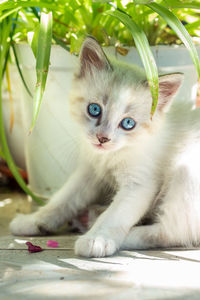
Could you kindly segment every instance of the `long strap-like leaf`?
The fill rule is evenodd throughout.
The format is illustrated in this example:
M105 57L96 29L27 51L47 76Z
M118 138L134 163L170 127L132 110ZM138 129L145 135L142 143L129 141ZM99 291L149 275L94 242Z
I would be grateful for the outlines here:
M32 131L33 127L34 127L38 116L41 103L45 88L46 82L49 66L50 60L50 56L52 37L52 12L51 12L47 14L43 12L41 13L40 26L40 27L38 39L38 43L36 59L36 67L37 81L35 89L34 100L34 106L33 117L30 132Z
M172 0L167 0L163 1L163 3L164 7L166 5L171 8L184 8L182 9L186 8L195 9L200 9L200 4L199 0L195 1L196 0L188 1Z
M157 67L152 53L147 39L145 34L141 28L126 14L123 12L117 10L115 11L111 11L105 12L108 14L117 18L131 31L135 44L140 56L143 63L145 69L153 100L151 113L153 114L155 111L157 105L158 97L158 91L159 87L158 74Z
M43 0L14 0L16 1L8 0L1 0L0 5L0 12L7 10L14 9L20 7L24 7L22 8L29 7L36 7L45 8L53 11L54 10L58 9L60 11L64 11L65 5L65 3L60 3L54 0L49 1Z
M14 43L13 45L12 43L11 45L13 52L15 60L16 65L20 76L23 84L27 92L30 96L31 97L33 97L27 84L23 75L22 71L18 58L17 53L15 47Z
M10 152L7 142L5 131L3 114L2 99L2 92L3 70L4 62L5 60L7 51L7 47L9 47L8 40L11 30L11 19L10 20L5 19L4 21L0 22L0 45L2 45L2 47L0 47L0 136L1 146L2 154L7 163L10 170L18 183L22 189L34 199L37 203L41 205L45 203L35 195L27 186L23 179L19 173L18 169L15 164ZM7 18L11 18L12 17L10 16Z
M192 59L197 71L199 78L200 76L200 63L197 51L189 34L184 26L176 16L168 9L156 3L151 3L146 5L160 15L175 32L180 39L185 45L186 47L189 51Z
M43 205L45 203L39 198L29 189L19 173L18 169L15 164L12 158L7 142L5 134L4 122L3 118L2 105L2 100L1 96L2 94L1 87L2 79L0 74L0 134L1 144L3 152L4 158L5 158L9 168L16 180L22 189L36 201L39 205Z

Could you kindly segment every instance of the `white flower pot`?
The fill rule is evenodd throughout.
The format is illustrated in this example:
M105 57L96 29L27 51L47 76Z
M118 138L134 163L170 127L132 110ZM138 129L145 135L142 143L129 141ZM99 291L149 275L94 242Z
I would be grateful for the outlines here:
M51 63L48 76L46 88L37 122L32 134L28 135L32 119L33 103L32 99L28 94L24 88L23 91L22 115L24 123L25 137L24 136L25 159L28 173L30 188L37 194L42 197L48 197L62 186L73 171L76 166L77 162L79 144L78 137L78 132L75 124L69 115L68 100L72 78L76 64L77 58L57 46L53 46L51 54ZM35 67L35 60L29 45L18 46L18 55L22 66L24 77L33 94L36 80Z
M188 51L184 45L174 45L170 46L166 45L155 46L151 47L156 63L158 67L159 74L179 72L184 73L184 81L182 86L176 96L176 101L192 101L192 103L196 103L197 90L198 80L198 76ZM120 55L114 48L108 48L106 51L107 55L114 54L116 58L124 61L130 63L136 64L143 67L140 57L136 49L132 47L133 48L127 48L129 53L125 56ZM200 57L200 47L198 47L198 52Z
M24 147L24 128L22 114L21 105L23 90L22 83L18 72L16 66L12 65L9 65L9 70L11 81L11 92L13 100L14 120L14 125L12 131L10 131L11 107L9 99L9 95L7 89L7 84L4 80L3 89L3 95L2 99L3 103L3 110L4 122L5 130L7 134L8 145L12 155L18 166L24 169L26 168L25 160Z
M9 134L8 127L9 120L7 110L7 104L4 105L4 113L8 139L12 152L17 163L23 166L23 151L25 154L25 162L29 177L29 183L31 188L34 192L42 197L48 197L61 187L76 167L79 148L78 130L74 122L69 115L68 104L68 100L72 77L78 61L77 57L73 56L58 46L53 46L51 53L51 63L46 88L37 123L31 135L28 135L32 117L32 100L24 88L18 75L15 75L16 67L12 67L12 86L13 96L17 96L16 103L20 103L20 110L16 105L15 110L15 120L19 119L20 122L15 122L13 134ZM185 75L185 81L177 97L177 101L191 101L195 103L197 88L197 75L188 52L184 46L180 46L177 54L177 47L167 46L161 46L157 47L152 47L160 73L183 72ZM23 71L24 77L33 94L36 79L35 70L35 60L29 45L20 45L18 48L18 55ZM105 48L106 55L116 55L116 58L130 63L142 65L140 58L136 50L132 48L125 57L116 52L114 47ZM5 94L4 101L8 100ZM21 136L15 137L20 132ZM23 119L23 124L20 120Z

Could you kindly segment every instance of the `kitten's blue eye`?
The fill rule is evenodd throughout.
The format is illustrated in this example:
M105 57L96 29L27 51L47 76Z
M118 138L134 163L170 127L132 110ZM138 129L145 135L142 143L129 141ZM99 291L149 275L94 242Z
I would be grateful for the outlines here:
M89 115L95 118L99 117L101 113L101 109L100 105L99 105L95 103L92 103L88 105L88 111Z
M136 123L133 119L128 117L129 118L125 118L121 121L120 125L123 129L128 130L130 130L134 128L136 124Z

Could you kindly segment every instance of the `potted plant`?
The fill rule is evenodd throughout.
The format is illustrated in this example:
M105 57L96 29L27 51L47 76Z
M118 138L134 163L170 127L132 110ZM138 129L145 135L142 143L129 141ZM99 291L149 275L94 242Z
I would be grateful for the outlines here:
M0 63L1 68L0 83L2 82L3 74L7 74L8 83L10 78L7 68L10 49L14 52L15 60L21 75L23 83L20 81L19 94L23 86L25 97L20 110L23 112L25 131L25 144L26 160L31 187L36 193L47 196L60 187L70 174L76 165L77 153L74 149L78 149L78 143L76 137L76 130L67 110L67 82L70 86L72 72L69 73L69 78L65 77L66 71L62 67L68 56L70 60L65 67L73 71L77 58L68 52L78 54L81 43L85 35L90 34L97 38L103 46L112 46L106 51L115 53L122 59L129 59L131 52L128 47L136 46L146 71L153 99L152 115L155 109L158 93L158 81L157 68L149 45L164 44L175 42L179 44L181 40L185 43L191 54L193 62L200 75L200 69L198 56L191 38L187 32L187 27L191 36L199 36L198 29L200 25L199 16L200 5L197 1L183 2L170 0L166 1L136 1L125 4L121 1L66 1L62 0L36 1L18 0L14 2L5 0L0 6L0 42L5 45L0 51ZM0 131L2 150L2 154L6 159L11 170L14 174L21 186L37 200L41 202L26 186L19 175L6 142L2 112L1 104ZM62 81L52 72L55 60L59 56L54 52L57 45L61 46L59 55L65 55L55 68L64 76ZM44 98L43 94L45 88L50 55L51 41L55 45L52 49L50 72ZM16 43L29 40L31 47L25 45L16 47ZM37 74L34 79L30 69L30 63L35 72L35 57ZM32 48L32 62L24 54ZM34 93L35 81L37 81L34 98L35 104L28 105ZM53 81L58 81L59 88L50 89ZM54 118L53 113L57 110L61 110L61 117ZM66 92L63 97L59 93L62 88ZM51 115L51 121L47 123L46 115ZM35 126L30 136L26 133ZM40 108L40 118L36 121ZM42 40L43 44L48 45L46 48L42 47ZM60 164L61 172L56 169ZM54 151L54 162L51 156ZM44 158L49 154L46 163ZM39 135L39 143L35 142ZM53 141L53 136L59 138ZM50 139L50 146L46 143ZM61 136L61 127L64 131ZM59 143L68 140L68 143ZM53 10L53 16L49 13ZM43 178L43 185L40 185ZM62 123L63 119L67 123ZM50 171L46 169L50 166ZM54 184L58 178L58 183Z

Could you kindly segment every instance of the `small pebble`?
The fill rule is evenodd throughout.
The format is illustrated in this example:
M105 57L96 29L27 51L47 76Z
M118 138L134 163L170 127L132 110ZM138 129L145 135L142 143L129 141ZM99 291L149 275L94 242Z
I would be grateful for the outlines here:
M49 240L48 239L47 244L48 247L57 248L59 244L58 243L58 242L53 240Z

